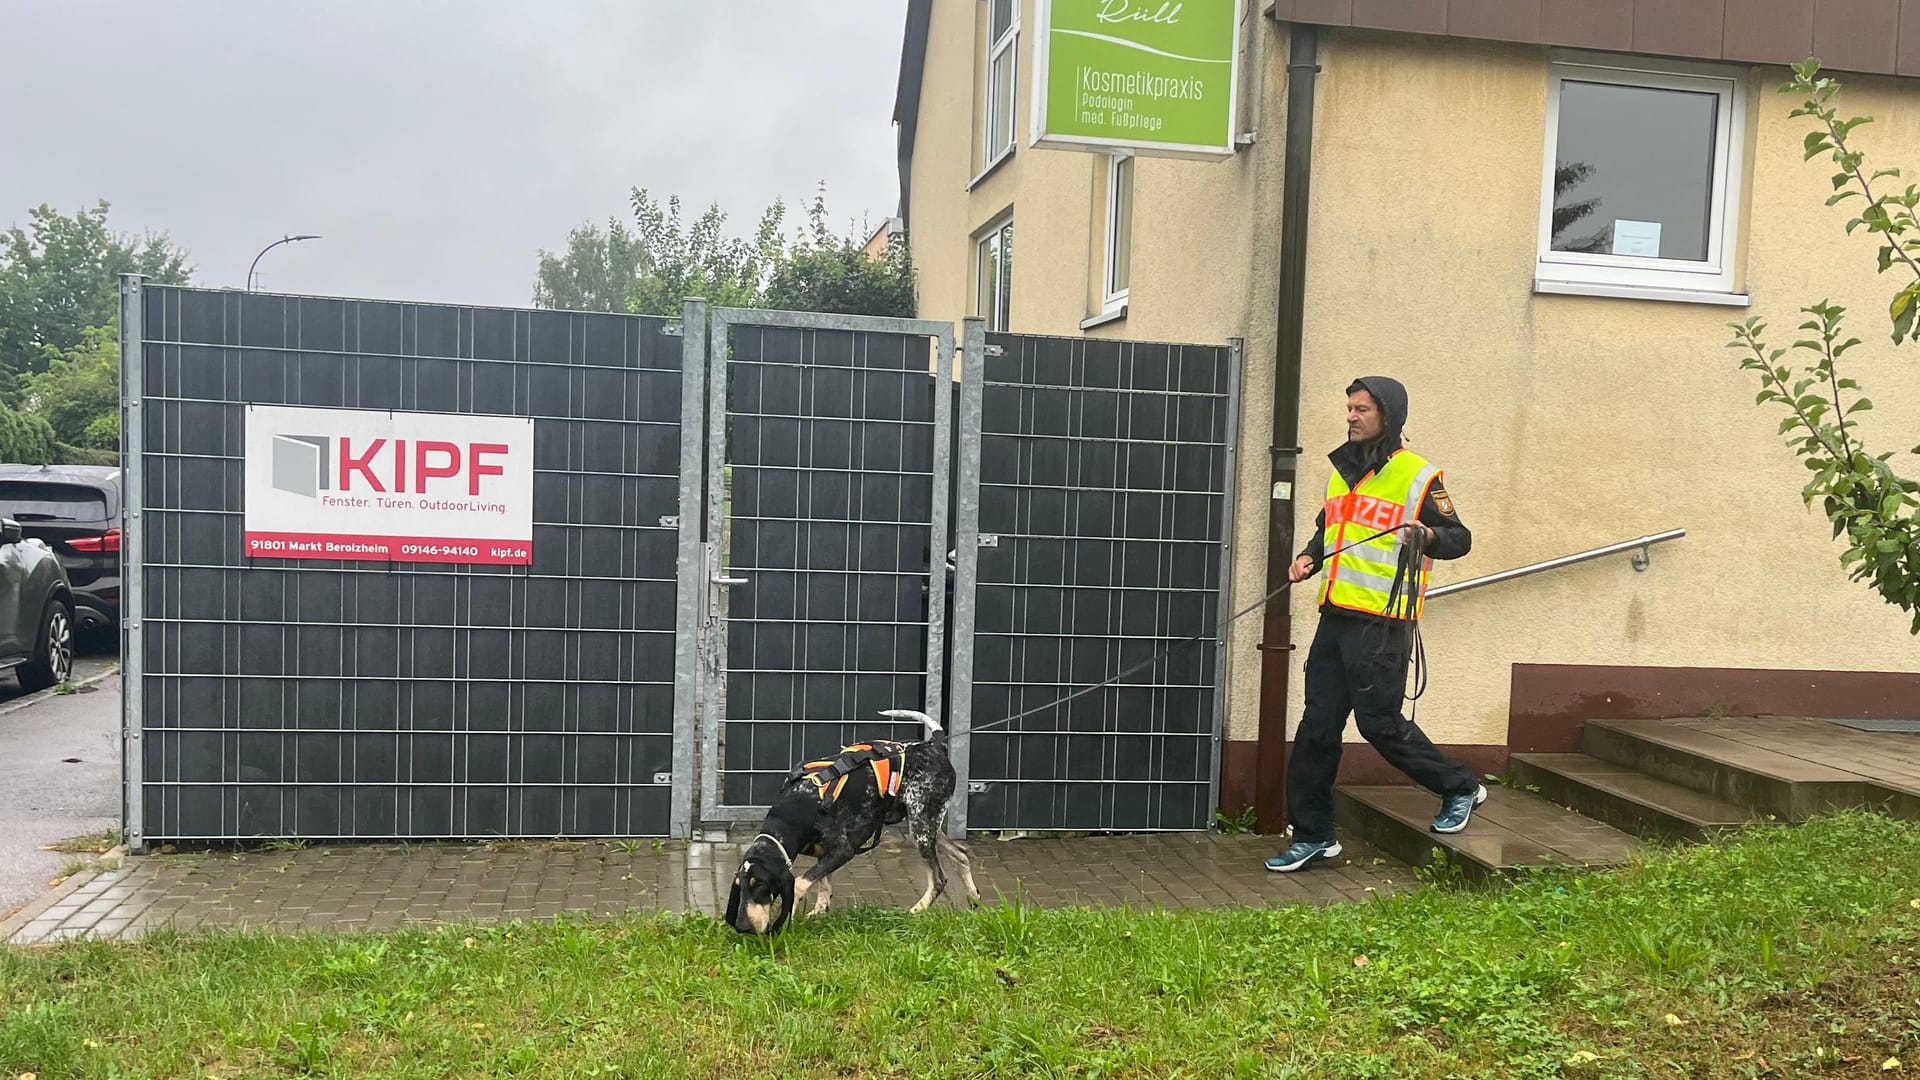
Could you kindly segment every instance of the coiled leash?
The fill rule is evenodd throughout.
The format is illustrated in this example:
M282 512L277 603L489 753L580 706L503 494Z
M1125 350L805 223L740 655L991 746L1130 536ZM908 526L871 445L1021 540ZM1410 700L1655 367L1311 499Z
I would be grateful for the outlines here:
M1173 642L1154 655L1101 682L1075 691L1045 705L1028 709L991 723L969 726L968 730L949 734L949 739L957 739L977 731L990 730L1061 706L1078 698L1113 685L1142 670L1152 666L1184 647L1204 641L1223 641L1225 631L1238 620L1264 607L1297 583L1288 581L1258 600L1239 610L1218 625L1213 633L1196 635ZM1414 529L1413 536L1403 543L1400 568L1396 574L1393 596L1399 597L1404 576L1409 589L1415 578L1406 577L1408 566L1417 567L1424 554L1425 538L1417 522L1408 522L1349 543L1323 555L1321 566L1343 552L1404 530ZM1422 656L1421 687L1424 691L1424 660ZM1407 555L1416 550L1421 554L1410 561ZM1414 631L1419 642L1417 623ZM1391 599L1387 610L1393 610Z

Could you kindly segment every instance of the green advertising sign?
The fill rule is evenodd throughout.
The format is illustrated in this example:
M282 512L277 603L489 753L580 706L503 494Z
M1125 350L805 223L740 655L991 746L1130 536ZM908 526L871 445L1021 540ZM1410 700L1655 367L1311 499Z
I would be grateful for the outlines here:
M1240 0L1037 0L1039 31L1035 49L1033 145L1080 149L1130 149L1146 154L1217 157L1234 153Z

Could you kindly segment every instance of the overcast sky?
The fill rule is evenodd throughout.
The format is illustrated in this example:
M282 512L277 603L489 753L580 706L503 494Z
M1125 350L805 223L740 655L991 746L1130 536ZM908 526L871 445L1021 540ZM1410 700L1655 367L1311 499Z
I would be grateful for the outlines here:
M743 234L772 199L784 196L793 212L823 179L835 219L883 221L897 202L891 110L903 21L902 0L336 0L298 5L247 0L142 3L135 0L0 0L0 227L44 201L68 212L104 197L119 231L164 230L192 253L197 284L239 287L258 249L286 233L322 233L323 239L278 247L260 262L260 287L279 291L509 305L528 304L538 248L559 249L569 228L589 218L628 217L631 187L678 194L696 210L716 200Z

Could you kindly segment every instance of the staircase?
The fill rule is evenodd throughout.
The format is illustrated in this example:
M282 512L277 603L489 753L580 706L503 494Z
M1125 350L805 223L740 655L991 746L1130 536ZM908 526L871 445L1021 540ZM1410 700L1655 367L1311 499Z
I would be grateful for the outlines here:
M1526 868L1554 865L1604 867L1622 864L1648 842L1700 842L1746 824L1801 821L1822 811L1873 806L1899 816L1920 819L1920 736L1859 729L1826 720L1796 717L1712 717L1663 720L1595 720L1585 724L1581 753L1520 753L1510 758L1514 787L1489 785L1489 798L1463 833L1444 837L1428 830L1438 799L1417 787L1337 787L1334 813L1341 828L1416 866L1431 865L1437 848L1470 879L1496 879Z

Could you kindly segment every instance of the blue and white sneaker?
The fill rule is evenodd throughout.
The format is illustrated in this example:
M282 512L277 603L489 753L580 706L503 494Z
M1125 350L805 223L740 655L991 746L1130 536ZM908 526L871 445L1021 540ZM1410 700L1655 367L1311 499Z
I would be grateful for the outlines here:
M1488 793L1484 785L1478 785L1473 793L1445 797L1438 815L1430 825L1433 832L1445 834L1459 833L1468 825L1474 808L1486 801Z
M1266 860L1265 868L1274 872L1294 872L1318 861L1335 859L1344 851L1338 841L1316 842L1296 841L1284 851Z

